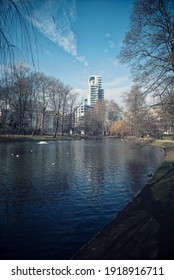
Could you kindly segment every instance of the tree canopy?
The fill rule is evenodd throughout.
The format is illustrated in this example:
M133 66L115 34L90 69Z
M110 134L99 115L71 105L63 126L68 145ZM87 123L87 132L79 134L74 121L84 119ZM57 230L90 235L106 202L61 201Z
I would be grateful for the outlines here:
M173 0L136 0L134 3L132 13L130 19L130 27L124 38L122 49L119 56L120 62L125 63L129 63L131 67L133 79L145 87L147 92L151 92L160 87L161 87L161 93L165 91L168 86L174 83L174 4Z

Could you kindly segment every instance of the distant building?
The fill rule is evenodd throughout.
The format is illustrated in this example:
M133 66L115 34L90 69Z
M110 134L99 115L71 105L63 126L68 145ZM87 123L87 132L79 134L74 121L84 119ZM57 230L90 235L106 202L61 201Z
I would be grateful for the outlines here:
M88 98L83 101L75 110L75 127L79 127L83 128L84 127L85 119L85 115L88 109L90 108L94 108L96 104L100 103L99 102L104 100L104 91L102 87L102 78L101 76L93 75L89 77L88 84Z
M46 112L45 110L44 127L44 132L47 133L54 133L56 129L57 123L57 119L58 121L58 133L63 133L61 132L69 133L74 127L74 113L65 113L63 117L62 114L57 115L56 111L48 110ZM42 128L42 118L40 117L38 122L37 125L38 129Z
M102 87L102 78L101 76L91 75L88 81L88 104L90 107L94 107L99 101L103 101L104 99L104 89Z
M87 99L83 99L85 100L76 108L75 113L75 127L79 126L83 126L85 114L86 113L89 106L88 105Z

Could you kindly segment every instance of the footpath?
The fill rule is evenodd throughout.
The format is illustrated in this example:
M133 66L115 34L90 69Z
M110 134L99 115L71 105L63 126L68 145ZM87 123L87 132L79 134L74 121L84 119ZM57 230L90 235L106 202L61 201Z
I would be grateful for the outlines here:
M124 260L148 260L153 259L174 260L174 143L171 141L168 142L159 140L154 143L156 145L166 149L167 155L161 166L153 177L139 194L119 213L117 217L110 222L106 227L74 255L72 259L81 260L98 260L102 259L107 260L117 259Z

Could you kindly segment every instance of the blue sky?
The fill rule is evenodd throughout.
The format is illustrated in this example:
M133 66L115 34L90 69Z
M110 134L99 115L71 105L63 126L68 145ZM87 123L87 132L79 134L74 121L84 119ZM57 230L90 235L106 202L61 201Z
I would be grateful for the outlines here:
M79 99L87 98L88 84L88 80L89 76L94 74L103 76L103 87L105 91L105 99L109 100L113 99L119 103L122 101L121 94L130 88L131 84L129 69L125 66L119 64L116 58L120 51L121 44L129 25L129 18L132 7L132 0L42 0L33 1L34 10L37 20L33 18L33 22L40 34L38 42L39 66L39 70L44 73L58 78L63 82L73 87L75 91L79 92Z

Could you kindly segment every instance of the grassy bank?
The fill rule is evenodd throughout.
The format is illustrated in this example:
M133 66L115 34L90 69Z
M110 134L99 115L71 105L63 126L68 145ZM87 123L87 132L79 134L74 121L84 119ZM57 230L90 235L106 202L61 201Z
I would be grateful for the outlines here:
M174 225L173 221L174 213L174 169L172 165L174 162L174 145L173 141L157 140L152 144L168 151L165 159L161 166L154 176L145 187L121 213L114 219L93 239L78 252L73 258L74 259L125 259L174 259Z
M58 136L55 138L51 135L42 135L44 136L38 135L33 135L35 136L27 135L1 135L0 138L0 142L12 142L29 141L49 141L64 140L68 140L75 139L78 137L66 136Z
M60 136L62 135L57 135L57 137L53 137L53 135L42 135L44 136L38 135L33 135L35 136L27 135L0 135L0 142L14 142L31 141L57 141L62 140L60 141L67 140L73 140L90 139L100 139L104 137L100 135L98 136L76 135L78 136L74 135L68 136L70 135L66 135Z
M174 141L172 140L155 140L152 144L152 145L165 149L167 152L167 156L165 160L165 161L169 163L173 163L174 161Z

